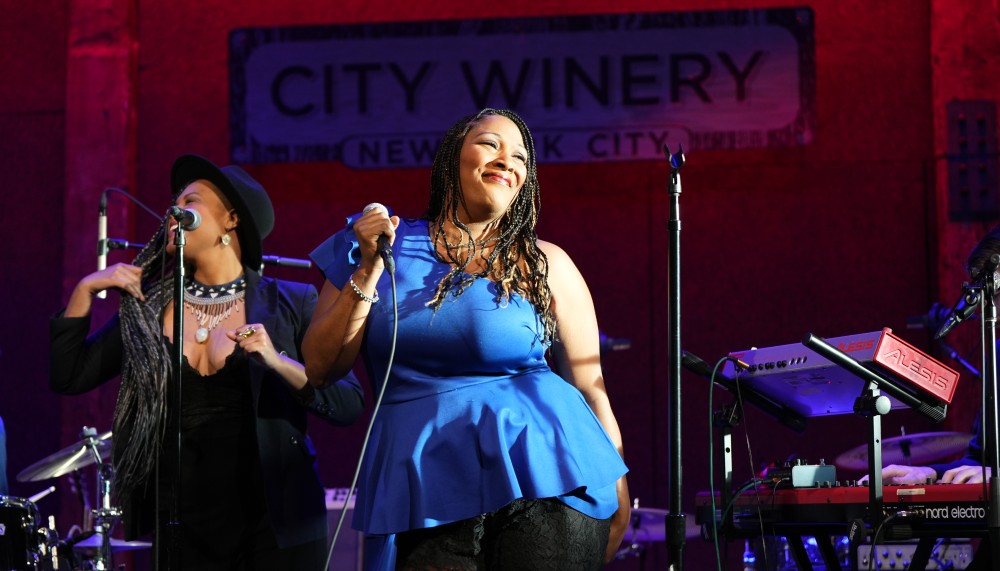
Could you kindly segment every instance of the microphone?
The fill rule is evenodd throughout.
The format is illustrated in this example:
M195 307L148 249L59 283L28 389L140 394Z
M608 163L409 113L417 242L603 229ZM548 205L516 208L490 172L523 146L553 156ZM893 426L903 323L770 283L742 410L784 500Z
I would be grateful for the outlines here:
M108 250L107 231L107 190L103 190L101 194L99 202L98 227L97 260L97 271L106 269L107 265L107 254ZM97 293L97 297L104 299L108 294L103 290Z
M977 272L973 272L972 277L974 283L971 288L967 283L964 287L966 291L953 307L946 321L936 333L934 339L941 339L954 327L974 314L979 303L983 290L986 289L987 280L992 280L994 284L990 291L995 291L995 281L997 277L996 271L1000 265L1000 254L993 253Z
M107 241L108 250L115 249L129 249L127 248L141 249L145 247L146 243L138 243L127 241L129 240L114 238L109 238Z
M945 322L937 331L934 336L935 339L941 339L951 331L955 326L971 317L976 311L980 297L980 292L977 290L973 290L964 293L951 309Z
M394 274L395 266L394 260L392 256L392 250L386 235L383 232L378 238L377 247L380 257L383 259L386 269L390 275ZM365 206L362 212L363 215L378 209L384 210L388 215L388 209L380 203L374 202Z
M190 231L197 229L201 223L201 216L196 210L190 209L183 209L178 206L171 206L168 211L168 215L172 217L178 223L179 227L185 230Z

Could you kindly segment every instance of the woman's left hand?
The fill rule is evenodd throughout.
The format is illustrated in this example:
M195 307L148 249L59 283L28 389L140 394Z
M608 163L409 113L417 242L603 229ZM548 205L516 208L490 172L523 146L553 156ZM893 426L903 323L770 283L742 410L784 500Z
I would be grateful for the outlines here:
M260 323L248 324L233 331L226 331L227 337L234 342L253 358L257 359L270 369L276 370L282 358L277 352L264 326Z

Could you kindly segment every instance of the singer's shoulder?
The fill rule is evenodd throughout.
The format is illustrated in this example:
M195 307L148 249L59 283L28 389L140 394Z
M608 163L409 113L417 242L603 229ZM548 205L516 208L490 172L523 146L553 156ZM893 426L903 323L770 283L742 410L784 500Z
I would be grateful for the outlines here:
M554 298L561 298L563 304L574 304L573 300L578 298L581 292L589 296L587 284L580 271L567 252L560 247L552 243L538 240L539 249L546 255L548 268L547 275L547 281Z
M559 246L553 243L538 239L537 244L539 248L546 256L550 270L558 270L565 267L571 267L575 268L575 265L567 252Z

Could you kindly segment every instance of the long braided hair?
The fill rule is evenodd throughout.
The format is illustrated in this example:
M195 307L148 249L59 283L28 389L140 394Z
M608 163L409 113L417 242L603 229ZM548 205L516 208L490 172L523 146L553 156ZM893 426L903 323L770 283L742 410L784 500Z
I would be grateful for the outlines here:
M166 218L153 237L132 262L142 269L142 287L146 302L129 295L122 295L119 312L123 349L123 363L119 393L115 409L113 431L116 447L121 452L115 455L115 491L121 499L142 484L153 471L166 427L168 397L167 392L172 371L170 355L162 335L162 311L172 299L172 274L173 258L166 257L167 229L170 218Z
M441 279L428 306L439 309L449 294L458 297L478 278L489 278L500 285L497 302L506 303L514 292L527 299L538 311L543 329L543 342L548 345L557 338L556 324L551 306L552 298L547 279L548 271L547 257L538 247L535 229L540 209L540 198L533 138L523 119L511 110L486 108L479 112L462 118L446 132L436 152L432 167L429 206L424 217L435 227L433 241L443 240L447 256L444 261L453 264L450 272ZM459 219L458 212L463 199L460 172L460 156L465 139L472 127L486 116L500 116L508 118L518 127L527 150L526 173L524 184L501 218L495 247L486 259L486 271L468 275L465 270L484 245L475 241L468 226ZM443 229L446 219L468 237L468 242L455 246L448 243ZM467 245L467 256L458 256L458 248Z

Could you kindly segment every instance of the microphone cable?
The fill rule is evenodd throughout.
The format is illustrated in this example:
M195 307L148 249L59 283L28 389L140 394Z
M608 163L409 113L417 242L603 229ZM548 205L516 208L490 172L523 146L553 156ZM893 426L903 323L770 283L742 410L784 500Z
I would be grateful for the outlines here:
M748 490L751 486L744 486L734 494L722 515L722 522L718 520L716 510L714 478L714 421L713 396L716 383L715 379L724 363L729 361L734 363L734 370L736 374L734 378L737 394L736 402L739 409L739 415L744 427L744 431L751 470L750 483L756 483L761 482L755 471L749 431L746 421L746 417L740 385L739 372L747 366L737 358L728 355L719 359L713 368L711 373L708 398L708 413L709 489L709 494L712 519L713 543L716 559L716 567L721 571L722 567L722 560L718 537L718 530L726 515L739 495ZM764 537L763 518L760 508L759 486L753 486L757 498L758 518L761 528L761 537ZM767 548L763 549L764 568L767 568Z
M737 402L740 409L747 449L748 459L750 466L752 479L757 477L756 465L754 461L750 436L750 430L747 422L739 377L740 368L736 367L736 376ZM764 541L765 533L764 527L763 514L761 507L760 486L753 487L756 500L757 512L759 527L761 534L761 544L765 570L769 568L768 557L768 550ZM774 482L772 489L772 505L775 499L775 493L780 482Z
M342 527L350 500L355 490L360 473L361 467L370 438L374 423L377 417L387 384L388 384L396 350L398 327L398 311L397 294L394 267L389 272L389 264L385 264L390 278L392 303L393 309L393 323L390 350L385 373L372 412L365 434L351 483L343 505L340 510L337 524L329 548L325 564L321 571L328 571L332 559L332 555Z
M721 571L722 567L722 561L720 551L718 538L719 522L716 515L716 509L714 479L714 420L713 399L715 379L721 366L729 359L728 356L718 360L711 373L708 398L708 455L709 463L708 467L709 473L709 494L712 519L712 535L716 559L717 570Z
M105 193L110 192L116 192L125 196L156 219L162 221L162 217L156 213L151 209L135 197L126 191L122 189L114 187L105 188Z
M734 494L722 515L723 522L719 522L716 510L714 478L714 421L713 396L717 376L721 367L728 361L734 363L736 375L735 379L738 393L739 393L739 374L741 367L745 367L744 363L730 354L719 359L711 371L708 398L708 422L709 494L712 519L712 534L717 570L722 571L722 561L718 538L720 523L724 523L726 515L738 495L747 489L747 487L742 488ZM742 396L738 394L738 400L741 418L745 416L742 406ZM756 481L755 473L750 482Z

